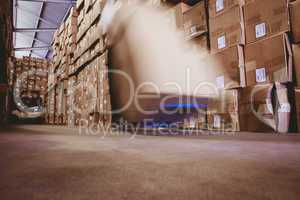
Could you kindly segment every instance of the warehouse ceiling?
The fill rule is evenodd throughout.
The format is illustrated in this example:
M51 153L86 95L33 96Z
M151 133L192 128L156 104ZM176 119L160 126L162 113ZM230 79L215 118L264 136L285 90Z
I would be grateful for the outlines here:
M14 4L14 43L15 53L16 57L29 56L43 58L52 58L52 53L50 48L54 32L60 26L61 22L65 19L68 12L72 5L76 4L76 0L13 0Z
M14 4L14 43L15 53L16 57L29 56L44 58L48 59L52 57L51 44L55 30L59 27L62 21L64 21L72 5L76 5L76 0L12 0ZM191 5L198 1L194 0L184 0L183 2L187 3ZM168 0L171 2L176 3L181 2L178 0Z

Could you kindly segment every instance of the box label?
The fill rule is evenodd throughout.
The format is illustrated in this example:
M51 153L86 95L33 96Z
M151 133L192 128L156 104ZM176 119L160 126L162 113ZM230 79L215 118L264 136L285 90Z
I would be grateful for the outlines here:
M225 35L222 36L217 39L218 47L218 49L222 49L226 47L226 42Z
M221 89L225 88L225 80L224 76L220 76L216 78L216 82L217 88Z
M256 38L260 38L266 35L266 24L264 23L260 23L262 24L257 24L255 27L256 34Z
M257 83L261 83L266 82L266 72L265 68L258 68L260 69L256 69L256 81Z
M221 128L221 116L217 115L214 115L214 127L217 128Z
M216 12L219 12L223 10L224 8L224 0L216 0Z

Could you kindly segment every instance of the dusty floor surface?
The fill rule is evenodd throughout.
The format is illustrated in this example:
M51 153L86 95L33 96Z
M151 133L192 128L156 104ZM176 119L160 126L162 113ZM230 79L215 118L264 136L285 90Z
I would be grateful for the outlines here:
M80 136L76 130L67 128L44 126L27 126L8 127L0 132L0 199L6 200L23 199L75 200L79 199L96 200L113 200L124 199L133 200L154 199L161 200L170 199L241 200L254 199L295 200L300 199L300 136L286 136L246 133L235 136L208 136L188 137L136 136L133 140L129 135L100 137L96 136Z

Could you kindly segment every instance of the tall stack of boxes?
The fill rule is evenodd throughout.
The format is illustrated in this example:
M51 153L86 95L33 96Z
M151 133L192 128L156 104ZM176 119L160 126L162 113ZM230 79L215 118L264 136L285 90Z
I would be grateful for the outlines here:
M60 124L67 124L68 113L67 112L67 91L69 74L71 73L74 68L74 53L76 48L77 28L77 20L78 14L75 8L71 8L67 19L66 20L55 33L53 43L53 51L54 49L53 57L53 61L54 65L49 71L49 89L48 94L49 100L49 104L54 105L53 108L49 108L53 114L51 114L51 123ZM54 95L55 100L49 98Z
M19 80L22 82L20 90L21 90L21 98L25 97L30 98L32 99L34 93L39 94L41 99L44 101L46 100L46 93L48 86L48 69L52 67L52 63L49 61L41 59L31 57L27 57L25 56L22 58L16 58L12 59L13 63L10 70L14 72L12 78L11 76L13 87L16 87L17 81ZM46 115L46 123L48 117ZM24 73L26 73L26 76L24 76Z
M239 88L246 86L245 77L244 50L245 38L243 11L242 7L245 3L240 0L210 0L208 2L209 20L210 40L211 54L208 56L218 65L222 66L221 71L217 68L215 71L215 78L214 83L219 91L219 95L220 97L208 104L208 120L207 124L209 130L227 130L236 131L240 130L239 123L239 115L238 102Z
M290 29L288 5L286 0L279 0L275 1L269 0L262 1L252 0L253 1L246 0L244 7L246 41L245 50L245 63L247 88L244 90L252 91L257 88L265 86L270 88L274 87L275 82L285 83L292 82L292 55L290 42L287 33ZM241 104L241 110L240 117L241 123L248 124L248 127L243 127L242 130L253 131L265 131L260 127L256 128L257 123L253 122L253 114L250 107L252 103ZM269 116L269 120L275 121L275 116L276 110L272 110L272 103L265 98L259 103L258 103L256 111L262 115ZM270 94L268 98L271 98L275 95ZM275 128L276 130L279 124L275 124ZM273 117L269 114L272 113ZM285 102L286 105L289 102Z
M28 57L24 56L21 60L20 58L15 58L13 68L14 66L14 75L13 80L15 85L16 80L19 79L24 72L31 72L25 79L22 85L22 89L25 91L41 91L42 93L47 90L48 81L48 77L46 76L41 75L37 72L40 70L45 71L47 71L51 64L49 61L36 58Z
M295 81L296 88L295 89L295 99L297 118L297 122L298 132L300 129L300 0L292 0L289 4L290 17L291 23L292 43L293 58L295 69L295 74L294 76L296 80Z
M107 69L107 54L105 48L100 25L100 16L105 2L102 0L78 0L76 8L72 8L66 22L62 24L56 33L54 39L54 68L50 70L49 85L52 89L48 93L48 110L52 113L50 123L61 124L67 124L70 126L79 125L80 123L91 122L101 123L105 125L110 124L111 120L110 111L111 110Z
M13 42L13 27L12 23L13 13L11 8L13 3L10 1L4 1L6 2L1 2L0 11L0 22L1 20L0 27L1 32L0 39L0 72L1 70L0 77L0 124L5 122L9 113L11 109L10 103L9 99L11 98L11 92L9 89L10 87L8 83L9 67L8 69L9 62L9 58L11 55L12 48Z
M74 60L74 69L73 74L70 75L69 85L72 89L69 95L69 104L73 106L69 110L69 116L71 116L69 123L70 126L85 123L92 123L101 124L105 126L111 124L111 119L110 110L111 112L108 76L107 72L108 68L107 63L108 56L104 44L104 40L100 25L100 16L106 1L100 0L86 0L77 2L77 9L79 14L77 24L78 30L77 39L77 43Z
M215 80L212 81L219 90L220 97L216 99L212 99L208 104L207 113L207 128L211 130L220 130L265 131L270 129L279 126L276 121L276 111L272 110L272 103L276 92L277 94L276 105L280 107L289 104L286 99L287 93L286 88L283 93L282 85L293 85L296 77L300 80L299 44L299 15L300 5L299 0L292 1L284 0L267 0L263 1L259 0L199 0L198 3L191 7L182 3L178 4L172 9L177 11L176 24L187 24L183 30L186 34L190 29L186 29L191 22L186 22L184 16L202 3L207 2L207 10L196 12L196 17L200 17L207 11L208 15L210 53L205 59L212 60L219 65L215 71ZM296 97L300 98L299 89L295 89ZM298 109L298 120L300 117L299 104L295 103ZM281 83L276 87L275 82ZM284 95L280 98L279 93ZM219 71L218 67L223 67ZM252 91L256 91L255 95Z

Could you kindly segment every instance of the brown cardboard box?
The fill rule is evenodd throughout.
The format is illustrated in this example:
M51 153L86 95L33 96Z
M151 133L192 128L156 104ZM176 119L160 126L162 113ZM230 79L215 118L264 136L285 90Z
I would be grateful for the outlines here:
M220 69L215 72L217 72L216 83L219 88L218 84L220 84L221 89L223 84L225 86L222 88L229 89L234 88L243 87L246 85L245 68L245 63L244 58L243 47L239 45L237 45L237 46L229 48L225 50L214 55L217 61L221 65Z
M287 82L292 81L292 53L290 44L288 38L286 34L282 34L245 46L245 57L246 77L246 81L248 86L259 84L263 84L277 81L282 82Z
M240 125L241 131L265 132L273 132L276 128L275 115L273 111L272 103L272 90L274 86L273 84L267 84L263 85L259 85L252 87L243 88L240 92L239 112L240 116Z
M229 10L233 7L238 5L242 6L244 4L244 0L209 0L209 17L212 18L216 17L216 16L228 11Z
M297 86L300 86L300 44L296 45L295 43L293 46L292 44L293 54L293 58L295 70L295 78L296 78L295 82Z
M231 132L236 132L240 131L238 113L219 113L211 114L211 113L207 115L207 126L208 130L214 131Z
M173 20L177 29L183 30L184 27L182 26L184 25L183 14L185 12L191 7L184 3L178 3L175 7L171 8L169 12L171 12L171 15L174 20Z
M207 32L208 31L207 22L206 12L205 3L204 1L201 1L188 10L183 13L183 24L185 35L186 37L190 38L196 36L194 35L199 35Z
M239 90L235 89L231 90L219 90L215 97L210 97L207 106L207 124L208 130L213 130L229 132L230 131L238 131L240 130L239 123L239 113L238 115L239 107Z
M222 89L229 89L243 87L246 85L245 66L243 48L240 44L236 46L232 47L217 53L205 56L204 61L209 69L207 69L208 78L210 73L212 80L207 80L215 84L217 88Z
M233 89L229 90L218 90L218 93L213 97L209 98L209 100L207 104L207 111L213 113L234 113L238 112L239 98L239 90L237 89Z
M247 87L241 91L239 109L240 107L240 120L241 130L246 131L269 132L276 131L280 133L286 133L292 128L291 119L291 103L288 98L291 97L289 89L287 84L282 84L277 82L274 84L257 85L253 87Z
M210 18L209 20L210 32L210 41L211 51L214 53L239 44L244 44L245 42L245 38L243 18L243 12L241 7L240 6L236 6L225 12L219 15L214 18Z
M191 47L192 49L201 50L208 51L209 49L209 42L208 37L205 33L204 35L201 35L192 39L191 41L192 43L192 47Z
M300 43L300 0L297 0L290 2L289 7L290 14L291 26L293 38L293 42L296 43Z
M288 13L287 0L275 0L277 1L271 0L246 0L246 3L244 7L245 24L246 38L246 43L249 44L267 37L280 33L286 32L290 30L288 17Z

